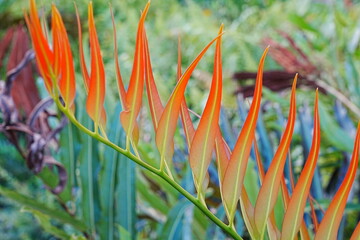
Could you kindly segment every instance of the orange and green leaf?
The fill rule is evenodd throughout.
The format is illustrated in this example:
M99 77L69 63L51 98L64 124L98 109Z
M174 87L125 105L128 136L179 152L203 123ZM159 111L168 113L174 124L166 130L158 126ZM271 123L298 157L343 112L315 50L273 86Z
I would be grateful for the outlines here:
M185 90L189 79L192 73L199 62L203 56L209 48L220 36L218 36L209 43L201 52L190 65L183 75L181 77L171 95L160 119L156 133L156 144L160 153L161 157L161 164L160 168L163 169L166 165L165 161L169 161L167 162L170 163L173 153L168 147L172 140L174 135L181 105L184 95Z
M44 79L45 86L50 95L54 96L53 95L54 86L53 81L55 77L55 74L53 70L54 54L49 45L46 37L41 25L37 11L35 0L30 0L30 12L29 16L25 11L25 20L27 24L30 34L32 41L33 46L35 53L37 65L41 75Z
M139 113L141 107L143 90L144 82L144 44L143 40L144 36L144 25L145 19L149 9L150 3L149 1L141 15L137 31L136 43L132 73L130 78L129 85L126 96L126 101L125 108L120 115L120 119L125 131L128 136L133 136L134 132L133 131L137 128L136 119Z
M291 97L289 114L288 121L284 134L281 139L279 146L277 150L270 166L266 174L262 185L259 192L255 206L255 223L258 231L261 235L261 238L265 235L265 227L269 216L275 204L277 199L284 167L286 159L286 155L289 149L292 136L294 128L296 117L296 99L295 95L296 87L297 75L296 75L293 83Z
M189 113L189 110L186 103L185 97L183 97L181 104L180 110L180 114L182 123L189 152L191 151L191 145L193 138L195 134L195 130ZM178 54L177 75L177 81L179 81L181 77L182 73L181 66L181 44L180 35L178 38ZM209 181L209 175L210 174L206 173L202 186L204 190L207 188ZM173 152L173 149L169 150ZM196 116L200 118L202 117L198 116Z
M314 132L313 136L312 145L306 163L294 190L285 214L282 227L282 232L281 239L293 239L297 234L300 228L303 218L304 210L308 196L311 184L314 174L317 160L319 155L320 143L320 125L318 109L318 91L316 91L315 105L314 110Z
M244 125L236 143L225 173L222 185L222 194L225 208L230 224L233 221L238 201L240 197L244 178L251 147L255 134L255 130L260 106L262 91L262 87L263 69L265 58L269 48L266 48L262 56L259 64L253 101L251 105L249 113L245 121Z
M357 129L353 152L350 164L346 174L343 181L334 197L329 206L320 224L315 236L315 240L336 239L337 237L338 230L350 191L356 176L356 172L358 167L359 156L360 140L360 123L359 121Z
M91 64L91 70L90 77L89 88L86 105L86 109L89 115L93 120L95 124L95 131L97 131L97 126L101 125L104 127L106 123L106 117L103 105L105 97L105 74L104 65L101 54L101 51L96 31L94 19L93 14L93 7L91 1L88 6L88 13L89 35L90 44Z
M192 169L194 180L194 182L198 192L198 196L204 199L204 193L202 187L212 155L215 144L215 139L217 135L218 122L220 113L222 90L222 74L221 51L221 37L217 39L214 61L213 77L210 91L208 99L197 129L193 138L191 145L189 157L190 165ZM219 32L221 34L224 26L221 26Z
M280 236L280 232L278 228L277 228L274 211L273 210L270 214L269 218L267 223L268 229L269 238L272 240L273 239L278 239ZM262 163L259 151L258 146L256 142L256 139L254 139L254 142L255 156L258 169L259 175L260 184L262 184L264 180L265 176L265 172L264 167ZM256 234L259 234L259 232L257 232L257 230L256 226L253 226L255 232L256 230ZM242 201L242 198L240 198L240 201ZM254 212L254 206L252 211ZM255 238L259 236L257 235L256 236ZM252 217L254 218L254 214Z
M73 104L75 97L76 89L75 78L75 74L71 49L69 41L65 27L60 14L54 4L52 6L52 32L53 38L54 60L54 71L56 76L58 76L58 84L60 93L65 103L65 107L71 108Z

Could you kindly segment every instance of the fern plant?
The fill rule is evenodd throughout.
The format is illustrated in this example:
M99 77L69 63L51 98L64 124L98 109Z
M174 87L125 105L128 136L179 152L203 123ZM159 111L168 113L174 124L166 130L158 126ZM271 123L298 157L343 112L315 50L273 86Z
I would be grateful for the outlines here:
M256 143L255 130L261 104L263 69L269 47L265 49L259 63L253 100L245 122L233 149L230 149L223 137L219 125L219 120L222 92L222 53L221 46L224 26L221 26L217 36L209 43L204 48L182 74L181 69L181 51L179 43L177 84L165 105L161 102L152 72L150 53L144 22L150 6L150 2L144 7L138 25L133 67L127 90L123 82L117 54L116 30L113 17L114 43L114 57L118 89L122 110L120 114L120 122L126 134L126 147L122 148L109 140L107 135L106 114L104 106L105 92L105 71L94 20L92 2L88 6L88 15L90 58L90 68L85 63L80 19L77 13L79 36L79 51L81 70L84 81L84 89L87 95L86 110L94 126L90 127L76 118L75 100L76 94L75 72L71 48L61 16L55 5L53 5L51 23L52 43L50 44L38 16L35 0L30 0L30 13L25 13L25 18L32 40L38 68L43 78L47 90L59 109L78 129L113 149L164 180L201 210L206 216L231 237L235 239L243 239L235 230L235 217L239 202L243 219L250 236L254 239L297 239L300 233L301 239L336 239L337 233L351 187L355 179L358 163L360 140L360 124L358 126L351 163L342 184L329 206L321 223L317 222L316 214L312 214L313 228L304 222L304 213L309 191L320 149L320 125L318 109L318 95L317 90L314 107L314 126L312 144L309 156L293 191L290 197L283 175L283 171L296 120L296 75L293 83L290 101L290 107L287 124L276 152L267 172L265 173ZM207 102L197 127L193 125L184 96L185 89L192 73L206 52L215 43L215 50L212 82ZM188 160L192 171L193 181L197 194L193 195L184 189L177 180L173 165L174 139L179 114L181 119L189 152ZM137 120L142 104L144 86L145 87L155 135L155 140L160 156L159 165L148 163L138 149L140 127ZM208 168L215 152L222 201L227 217L226 221L217 217L207 206L206 192L209 181ZM255 204L252 204L244 186L244 177L252 146L256 147L256 159L261 187ZM274 208L279 193L282 193L285 212L281 228L275 223ZM351 240L360 239L360 225L358 223ZM90 238L95 237L93 231L88 229L86 235Z

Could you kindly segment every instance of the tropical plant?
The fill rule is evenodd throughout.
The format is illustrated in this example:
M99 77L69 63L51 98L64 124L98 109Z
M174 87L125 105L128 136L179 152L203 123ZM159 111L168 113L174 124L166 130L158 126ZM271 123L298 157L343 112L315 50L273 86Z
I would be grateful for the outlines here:
M235 228L239 202L243 219L249 234L253 239L296 239L299 233L302 239L309 239L313 234L316 239L336 239L337 233L351 187L355 179L358 162L360 143L360 124L358 127L351 161L343 182L327 210L321 222L317 222L316 211L312 210L312 225L304 220L306 204L320 149L320 126L317 90L314 107L314 126L312 143L308 158L291 196L285 184L283 173L293 134L296 118L296 74L292 86L288 121L276 152L266 173L263 166L255 136L255 132L261 104L263 73L265 58L269 48L265 50L259 62L253 99L245 122L232 151L224 139L219 126L219 122L222 93L222 47L223 25L218 34L200 53L182 74L181 67L181 49L179 43L177 83L165 106L160 99L152 71L149 47L144 24L151 3L148 3L141 14L137 32L133 69L127 90L124 85L119 65L115 23L113 17L114 43L114 57L117 81L121 105L120 122L111 126L111 131L107 131L108 127L104 104L105 94L105 70L94 21L92 2L88 7L88 16L90 55L90 68L86 65L80 19L78 15L80 64L86 95L86 110L90 118L77 113L82 106L75 104L76 89L75 74L71 47L63 21L57 8L53 4L51 21L52 45L40 21L34 0L30 0L30 14L24 14L32 40L38 67L48 92L61 112L66 115L76 128L90 137L84 137L84 146L87 150L80 152L80 170L89 172L81 176L83 182L92 181L92 169L93 139L103 143L123 156L122 162L131 160L164 180L196 206L205 215L233 239L243 239ZM87 221L85 225L70 214L40 207L37 203L0 187L1 193L31 208L45 226L58 236L66 238L66 235L45 224L49 216L72 226L89 238L95 238L98 231L101 237L113 238L112 224L108 222L95 226L95 207L90 198L84 198L83 219ZM191 75L207 50L216 42L212 82L208 99L197 127L195 127L185 100L184 93ZM177 139L174 138L180 114L189 154L188 158L197 195L194 195L181 186L173 159ZM158 161L149 159L146 153L141 149L140 126L137 120L142 106L143 90L145 84L148 102L155 135L155 141L160 156ZM222 202L227 218L217 216L208 208L207 190L211 175L207 173L215 151L216 162ZM259 179L261 186L255 204L250 201L244 182L249 158L252 147L254 147ZM282 226L276 223L274 209L278 198L283 202L284 213ZM114 181L101 179L109 185L110 202L114 200ZM351 240L360 238L360 223L351 236ZM113 160L106 155L103 160L112 171ZM89 188L83 194L93 195L94 187L89 183ZM105 216L113 210L109 204ZM118 144L121 134L125 144Z

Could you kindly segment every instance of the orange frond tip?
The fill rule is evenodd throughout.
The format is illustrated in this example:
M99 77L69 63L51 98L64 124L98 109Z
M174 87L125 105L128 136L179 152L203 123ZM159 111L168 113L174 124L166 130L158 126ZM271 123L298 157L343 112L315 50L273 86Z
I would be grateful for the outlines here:
M72 54L70 44L64 24L60 14L54 3L52 5L52 30L53 40L54 62L53 66L55 74L57 77L59 90L65 104L65 107L71 109L75 98L76 89L75 78L75 73Z
M38 14L36 4L34 0L30 0L30 10L29 14L25 13L24 17L29 30L30 35L35 53L36 61L40 73L44 80L45 86L50 95L54 97L54 82L56 85L56 79L54 79L53 65L54 63L54 54L49 45L47 41L47 38L42 28Z
M224 24L222 23L220 26L219 33L222 33L224 28Z
M298 77L298 73L296 73L294 78L292 87L294 88L295 87L296 88L297 81Z
M105 111L103 111L103 106L105 98L105 72L103 60L101 55L101 51L96 30L94 18L93 13L93 6L91 1L88 5L88 14L89 36L90 44L91 66L91 70L90 77L89 88L86 105L86 109L89 115L93 120L95 124L95 131L98 131L97 126L101 125L103 126L106 119Z

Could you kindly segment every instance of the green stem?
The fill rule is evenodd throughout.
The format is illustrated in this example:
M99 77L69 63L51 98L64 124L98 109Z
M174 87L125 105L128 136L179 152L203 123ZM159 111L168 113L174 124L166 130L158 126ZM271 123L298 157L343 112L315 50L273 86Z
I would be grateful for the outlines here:
M183 188L182 187L163 172L159 172L161 173L157 174L167 182L179 192L195 205L211 220L228 234L232 237L237 240L242 240L241 235L240 237L237 233L231 226L227 225L218 218L198 199L192 195Z
M131 153L129 149L124 149L118 146L107 139L101 136L95 132L93 132L88 129L79 122L78 122L73 114L61 104L58 98L56 98L55 102L59 108L69 119L75 126L83 132L112 148L118 152L124 155L134 162L157 175L163 179L185 197L201 210L207 217L217 225L225 232L233 238L237 240L242 240L241 236L237 233L233 227L229 225L227 225L218 218L198 199L192 195L183 188L162 170L154 167L141 160L140 158Z

